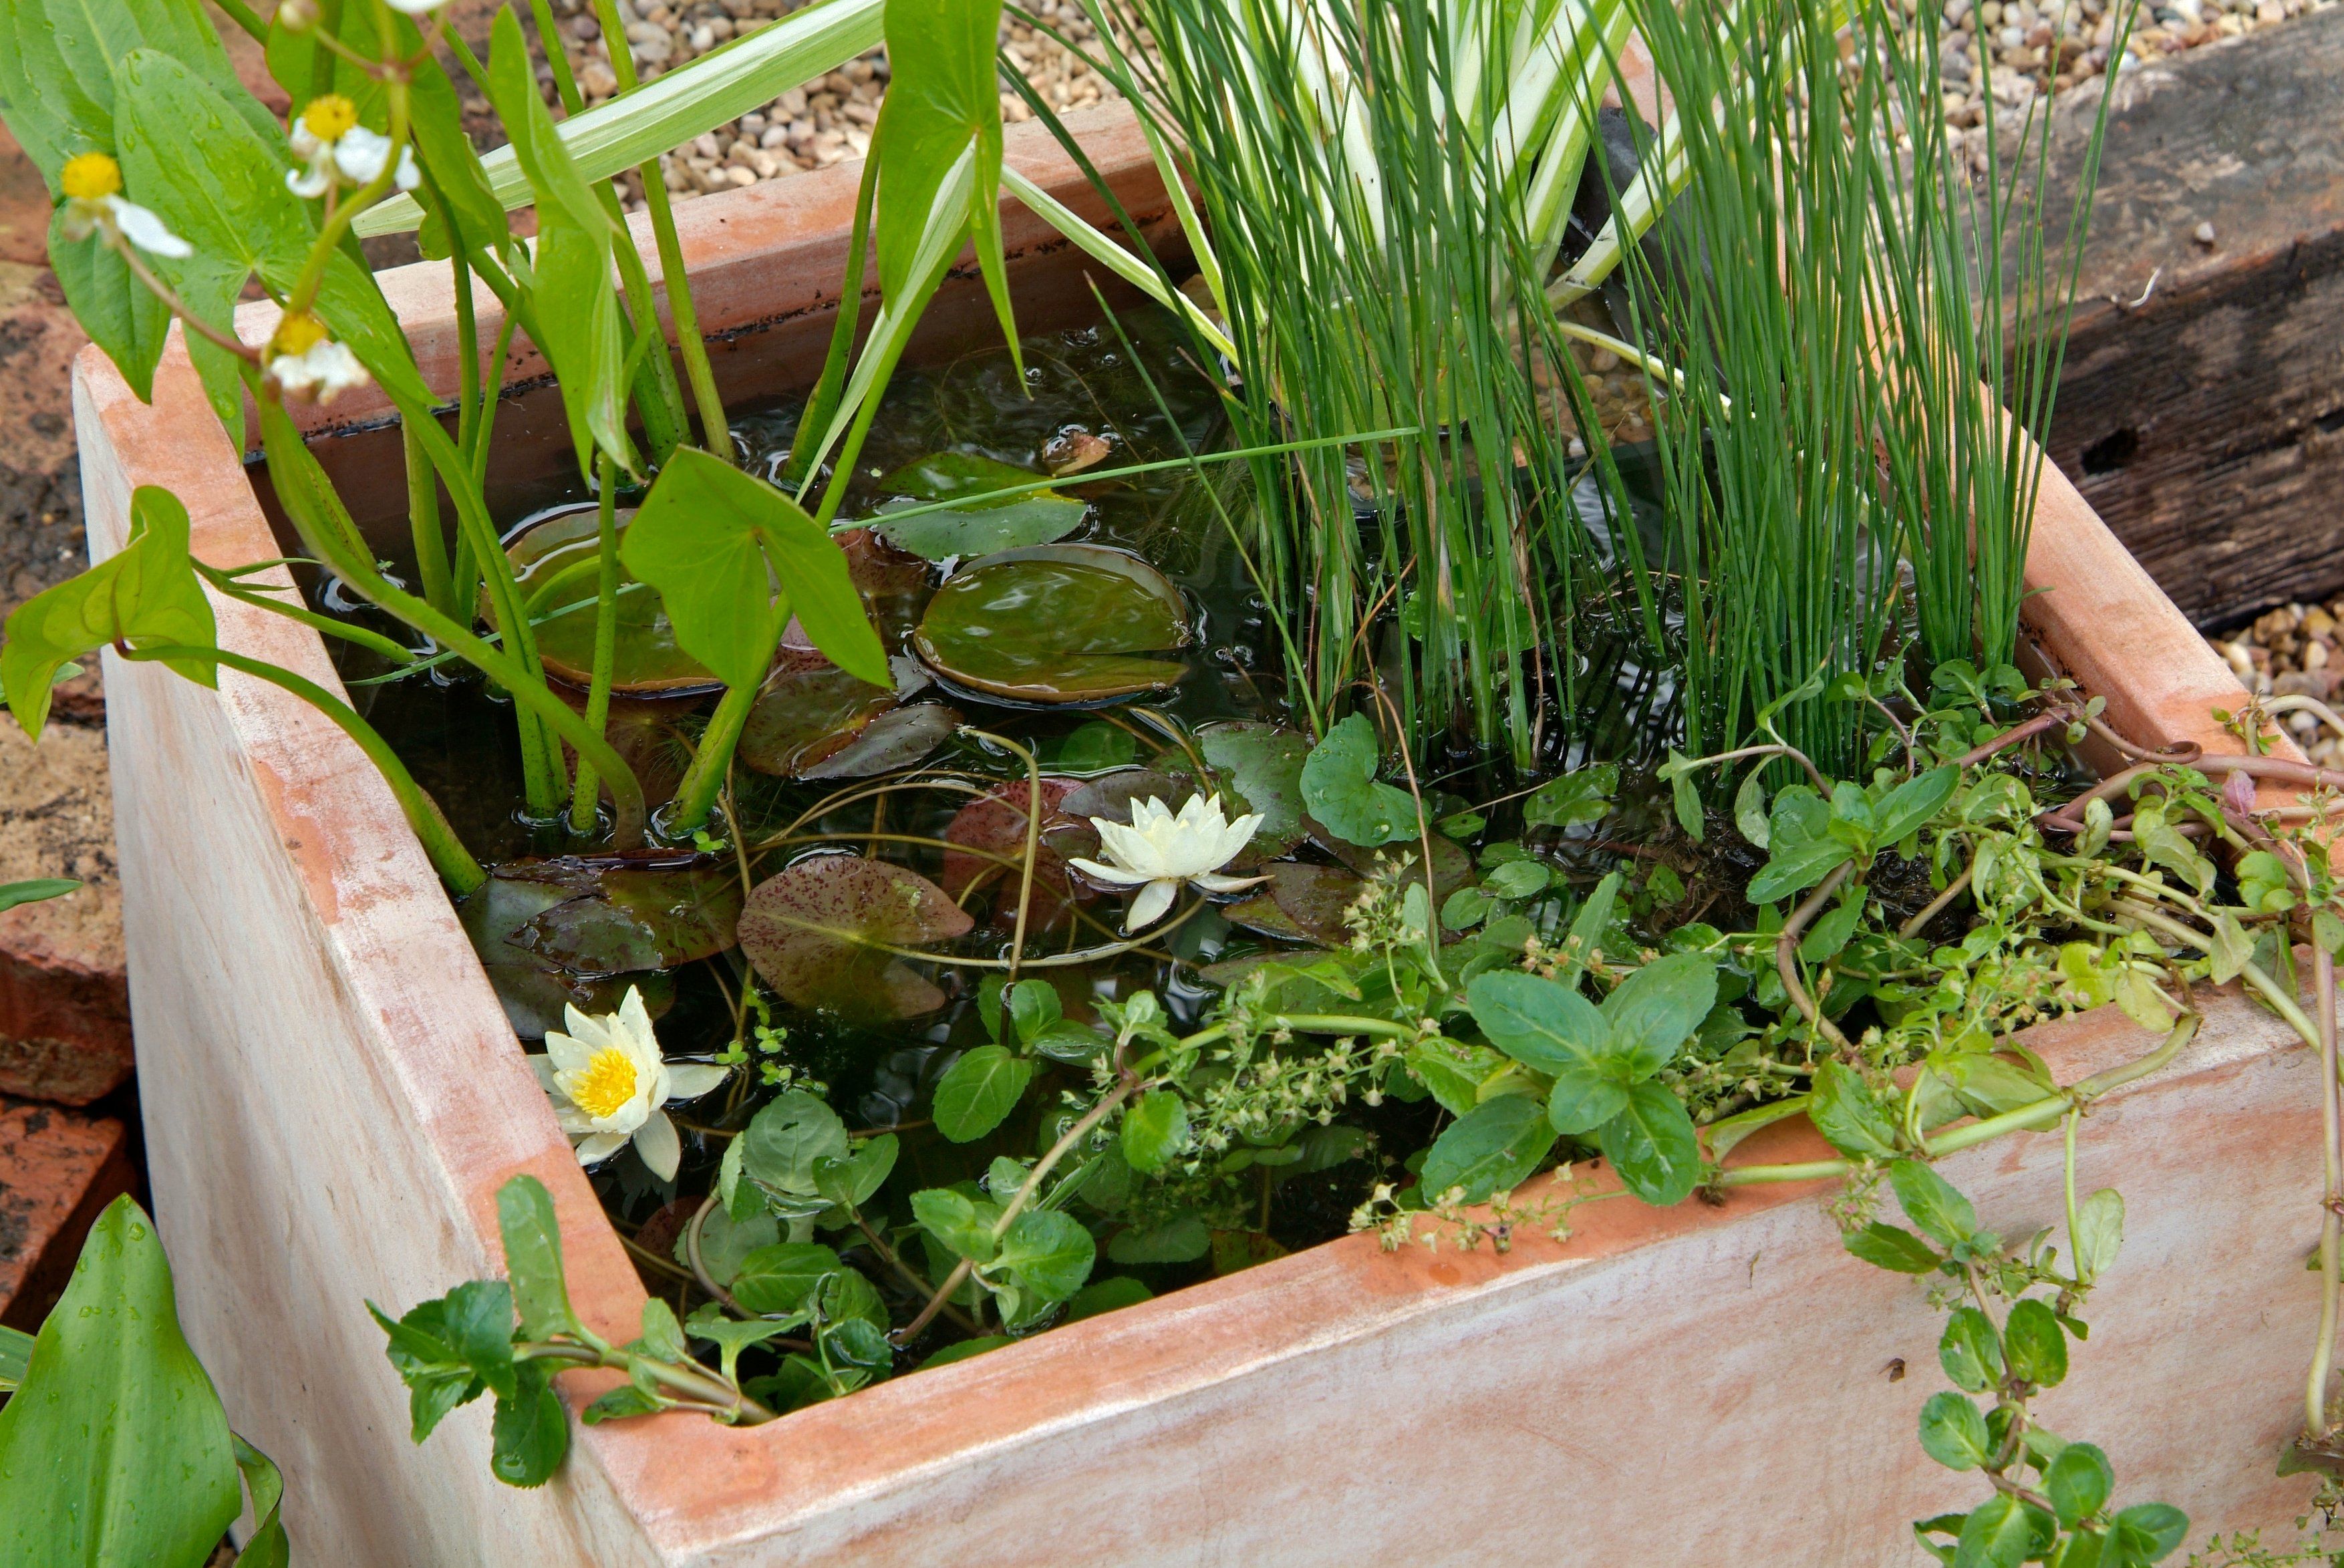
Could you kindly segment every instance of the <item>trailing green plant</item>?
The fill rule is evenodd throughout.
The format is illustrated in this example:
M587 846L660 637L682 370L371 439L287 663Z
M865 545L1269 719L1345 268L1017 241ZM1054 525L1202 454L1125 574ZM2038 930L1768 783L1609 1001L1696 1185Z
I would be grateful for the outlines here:
M162 1568L204 1568L248 1501L255 1524L235 1561L244 1568L283 1568L292 1558L279 1513L285 1482L275 1463L232 1430L211 1381L181 1333L169 1262L146 1215L126 1195L113 1199L90 1229L66 1290L34 1336L0 1327L0 1547L22 1568L134 1563Z
M2126 1210L2116 1190L2076 1191L2078 1130L2094 1103L2174 1062L2196 1033L2195 986L2239 979L2333 1062L2334 1040L2297 1001L2292 939L2309 934L2325 1017L2344 915L2315 833L2327 807L2258 812L2251 780L2319 781L2313 769L2275 758L2144 754L2067 684L1954 665L1918 700L1884 701L1891 737L1864 779L1834 778L1788 740L1676 762L1652 782L1672 799L1675 829L1646 818L1651 855L1617 867L1601 846L1642 808L1612 764L1555 777L1521 801L1519 835L1491 831L1496 804L1433 804L1411 781L1386 779L1373 725L1353 714L1308 747L1263 735L1168 734L1155 767L1216 758L1243 818L1195 796L1179 814L1146 803L1081 870L1135 891L1132 922L1167 940L1225 881L1213 867L1272 821L1308 820L1339 865L1281 857L1260 865L1273 889L1228 913L1250 924L1283 906L1290 945L1219 964L1215 1000L1187 1016L1147 989L1096 1000L1077 1018L1046 973L1133 944L1026 956L1022 928L1039 838L1005 867L1022 926L1006 960L956 954L935 935L810 912L809 883L867 881L908 910L935 890L914 872L844 854L798 861L753 890L743 928L763 978L802 996L816 946L868 986L904 959L975 966L981 1041L948 1053L931 1080L927 1153L904 1158L914 1124L855 1128L787 1062L793 1047L753 979L729 1064L762 1063L777 1094L728 1128L716 1179L673 1246L691 1313L654 1300L643 1340L619 1350L581 1340L561 1356L632 1370L630 1391L732 1421L760 1419L1147 1298L1136 1270L1207 1258L1223 1273L1278 1255L1270 1216L1288 1184L1349 1168L1365 1196L1350 1223L1400 1245L1506 1246L1528 1226L1566 1237L1578 1207L1625 1198L1662 1206L1741 1186L1841 1179L1833 1210L1854 1259L1924 1280L1947 1316L1940 1359L1954 1387L1924 1407L1923 1450L1990 1488L1975 1507L1917 1522L1921 1543L1950 1564L2149 1564L2177 1550L2188 1521L2163 1503L2117 1503L2107 1455L2046 1426L2037 1401L2064 1382L2087 1297L2116 1265ZM2005 1244L1935 1166L1961 1151L2026 1133L2062 1137L2066 1241ZM2016 1032L2047 1017L2114 1003L2154 1042L2135 1059L2063 1085ZM1734 1158L1752 1132L1803 1113L1834 1148L1832 1158L1776 1165ZM1763 864L1718 860L1692 774L1738 775L1732 820ZM2143 760L2086 788L2066 783L2065 749L2092 734ZM1360 1113L1412 1104L1434 1117L1415 1141L1389 1147ZM460 1355L418 1361L393 1334L401 1375L478 1391ZM721 1391L676 1397L691 1340L716 1347ZM1036 823L1044 780L1032 752L1013 747L1026 777L998 786ZM549 1255L507 1237L516 1290ZM956 1147L975 1176L940 1184L928 1173ZM524 1315L518 1344L576 1340ZM878 786L903 795L952 780L914 774ZM2242 855L2228 884L2207 853L2218 843ZM751 927L760 908L783 935L777 949ZM1339 896L1288 904L1288 891L1325 885Z

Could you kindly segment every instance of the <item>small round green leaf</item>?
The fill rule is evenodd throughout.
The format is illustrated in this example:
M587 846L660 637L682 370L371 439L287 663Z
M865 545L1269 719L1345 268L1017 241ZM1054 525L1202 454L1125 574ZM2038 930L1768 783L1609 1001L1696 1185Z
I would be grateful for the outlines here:
M2010 1373L2040 1388L2054 1387L2065 1379L2067 1368L2066 1335L2049 1303L2032 1298L2016 1302L2006 1318L2005 1335Z
M2069 1443L2049 1464L2044 1475L2044 1491L2056 1510L2062 1524L2071 1528L2103 1507L2114 1487L2113 1468L2100 1449L2086 1442Z

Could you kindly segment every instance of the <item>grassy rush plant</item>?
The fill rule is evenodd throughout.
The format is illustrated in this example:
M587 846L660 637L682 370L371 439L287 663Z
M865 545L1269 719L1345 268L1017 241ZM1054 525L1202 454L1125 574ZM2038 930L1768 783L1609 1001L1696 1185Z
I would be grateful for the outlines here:
M1862 739L1846 705L1823 700L1832 676L1870 673L1892 639L1897 537L1875 479L1870 419L1876 403L1868 277L1874 262L1882 74L1865 60L1844 98L1834 35L1842 18L1825 0L1684 13L1667 4L1638 5L1637 20L1661 76L1688 106L1665 131L1665 153L1686 175L1657 255L1627 251L1638 332L1673 374L1652 387L1672 572L1683 619L1680 649L1686 745L1696 752L1738 744L1767 710L1783 737L1833 773L1844 773Z
M2076 197L2061 233L2048 207L2056 98L2030 99L2007 145L1993 93L1985 98L1984 168L1975 179L1951 139L1939 104L1939 44L1933 27L1896 31L1870 10L1858 20L1862 51L1884 62L1899 157L1874 161L1880 219L1871 285L1875 317L1897 325L1883 340L1878 425L1888 492L1903 522L1920 641L1933 663L1963 659L1983 667L2009 660L2015 646L2027 545L2045 455L2035 442L2049 430L2107 123L2108 95L2103 90L2076 177ZM2118 6L2110 57L2121 60L2134 11Z
M1579 608L1642 575L1632 537L1622 567L1601 561L1569 499L1571 438L1594 425L1563 339L1574 330L1545 306L1544 274L1560 249L1591 139L1591 114L1627 24L1624 6L1509 3L1396 7L1284 0L1103 0L1090 8L1103 44L1095 66L1133 101L1162 165L1217 317L1197 324L1199 340L1234 366L1229 415L1244 446L1398 427L1406 434L1255 465L1253 545L1271 595L1295 622L1287 657L1296 705L1322 731L1364 679L1388 683L1408 733L1450 733L1531 765L1549 743L1544 715L1581 705ZM1036 207L1097 256L1105 238L1054 203ZM1125 264L1125 277L1193 314L1166 278Z

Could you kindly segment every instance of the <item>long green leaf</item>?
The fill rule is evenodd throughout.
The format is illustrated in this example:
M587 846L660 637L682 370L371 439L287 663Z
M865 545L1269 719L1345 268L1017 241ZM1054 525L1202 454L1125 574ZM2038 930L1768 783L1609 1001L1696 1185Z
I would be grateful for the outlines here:
M0 1411L0 1561L25 1564L190 1564L202 1563L241 1509L242 1494L227 1421L211 1381L180 1331L169 1264L147 1217L126 1196L104 1211L85 1245L69 1287L36 1337L22 1385Z
M884 0L825 0L767 25L618 98L561 123L559 137L582 177L590 181L608 177L678 147L864 54L882 43ZM362 237L413 230L422 222L422 207L410 197L399 197L361 213L352 227ZM490 153L482 160L496 197L508 208L528 205L533 197L510 147Z

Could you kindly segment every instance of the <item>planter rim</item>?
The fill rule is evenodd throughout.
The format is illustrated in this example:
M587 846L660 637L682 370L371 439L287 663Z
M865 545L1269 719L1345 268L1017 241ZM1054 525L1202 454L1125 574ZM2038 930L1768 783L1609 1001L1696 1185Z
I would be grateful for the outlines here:
M1718 1206L1595 1203L1575 1210L1570 1241L1520 1235L1508 1255L1415 1248L1388 1256L1373 1235L1354 1236L744 1431L680 1413L579 1429L556 1497L604 1494L636 1521L653 1562L732 1563L758 1542L1026 1436L1076 1428L1393 1327L1464 1299L1518 1291L1562 1273L1604 1269L1642 1249L1814 1198L1824 1182L1733 1190ZM520 1051L472 950L389 790L340 732L275 689L224 671L218 698L339 976L381 1028L379 1061L435 1163L413 1174L471 1227L450 1244L476 1272L500 1271L495 1192L510 1175L531 1172L553 1190L577 1308L597 1332L631 1340L646 1294ZM2148 744L2190 742L2218 754L2242 749L2208 711L2244 701L2240 684L2053 464L2045 464L2027 563L2026 629L2045 659L2105 701L2117 728ZM278 553L234 444L212 416L175 329L148 408L94 346L76 360L75 389L95 537L101 513L119 520L133 484L165 484L189 506L197 554L226 567ZM677 218L704 321L714 337L831 309L860 166L844 165L682 205ZM452 292L445 268L427 262L379 275L435 389L456 384ZM2142 1055L2153 1041L2111 1007L2026 1030L2027 1043L2072 1077ZM315 632L214 596L222 641L286 665L338 694L343 690ZM2228 992L2212 997L2199 1041L2166 1076L2284 1047L2287 1030ZM1112 106L1066 116L1110 179L1153 179L1153 165L1127 110ZM1009 160L1074 206L1089 187L1038 125L1009 130ZM1829 1149L1802 1118L1763 1130L1736 1149L1735 1164L1824 1158ZM307 416L312 430L354 427L389 412L372 389ZM1064 246L1021 208L1004 203L1013 256ZM621 1380L597 1371L561 1378L573 1411ZM535 352L520 344L503 369L506 384L543 374ZM277 310L264 302L238 310L247 339L264 339ZM1591 1192L1611 1184L1583 1169L1562 1176ZM496 303L481 290L482 340L494 329ZM658 262L640 218L635 231L655 278Z

